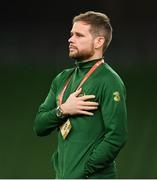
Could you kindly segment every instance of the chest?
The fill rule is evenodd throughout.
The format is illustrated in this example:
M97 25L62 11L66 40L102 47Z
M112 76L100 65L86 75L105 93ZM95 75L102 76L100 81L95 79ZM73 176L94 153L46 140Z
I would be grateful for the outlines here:
M81 87L82 89L81 95L95 95L96 97L95 101L96 100L98 101L98 103L101 97L102 89L103 75L100 71L96 71L91 74L88 78L86 78L87 72L88 71L76 71L72 76L66 88L65 89L63 96L62 103L64 103L70 95L71 93L75 92L78 87ZM67 81L64 81L64 85L62 86L58 92L58 96L61 93L64 88L66 83L69 80L65 80Z

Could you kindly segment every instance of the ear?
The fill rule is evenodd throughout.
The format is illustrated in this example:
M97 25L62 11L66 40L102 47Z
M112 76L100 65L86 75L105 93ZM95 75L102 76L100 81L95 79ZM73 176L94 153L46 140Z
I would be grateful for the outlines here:
M101 36L99 36L95 38L95 48L97 49L103 47L103 46L105 42L105 38Z

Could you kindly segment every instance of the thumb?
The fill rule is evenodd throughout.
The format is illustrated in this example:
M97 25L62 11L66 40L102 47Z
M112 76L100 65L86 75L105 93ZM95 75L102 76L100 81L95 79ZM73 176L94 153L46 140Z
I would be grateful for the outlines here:
M76 97L81 93L82 89L83 88L80 88L74 92L74 94Z

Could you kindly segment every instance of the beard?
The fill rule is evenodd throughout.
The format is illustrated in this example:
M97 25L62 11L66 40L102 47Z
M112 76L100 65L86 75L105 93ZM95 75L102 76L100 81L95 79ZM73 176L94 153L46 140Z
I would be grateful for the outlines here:
M94 51L93 47L91 50L87 51L87 50L82 51L84 50L80 51L76 48L77 49L73 49L75 50L69 52L69 57L76 60L82 60L80 61L86 60L93 56L94 52Z

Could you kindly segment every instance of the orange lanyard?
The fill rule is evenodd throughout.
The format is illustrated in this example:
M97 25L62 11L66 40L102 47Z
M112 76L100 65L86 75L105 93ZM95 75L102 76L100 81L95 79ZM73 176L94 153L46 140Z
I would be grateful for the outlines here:
M87 73L82 80L77 88L77 91L79 89L88 78L100 65L104 63L104 60L99 60L101 61L96 62ZM65 91L67 88L70 82L72 75L67 81L64 87L59 96L59 105L63 104L62 103L63 98Z

